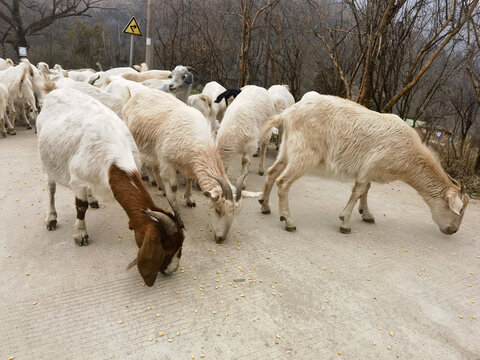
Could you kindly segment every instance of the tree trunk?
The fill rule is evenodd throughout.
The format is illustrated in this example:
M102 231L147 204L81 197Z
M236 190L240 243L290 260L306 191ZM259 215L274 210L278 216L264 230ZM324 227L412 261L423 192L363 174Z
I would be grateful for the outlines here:
M480 175L480 146L479 146L476 160L475 164L474 169L475 174Z
M266 50L264 66L264 73L263 86L264 88L268 88L269 73L270 53L271 31L272 15L272 11L276 8L272 8L269 12L267 20L267 33L266 46Z

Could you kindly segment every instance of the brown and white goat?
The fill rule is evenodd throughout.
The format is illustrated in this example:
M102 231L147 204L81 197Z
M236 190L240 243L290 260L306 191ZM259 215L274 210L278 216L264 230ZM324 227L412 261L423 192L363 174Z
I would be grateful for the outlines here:
M319 95L316 100L303 100L267 121L262 130L262 134L267 133L272 126L284 125L284 134L277 160L269 169L260 201L262 213L270 213L269 198L272 187L275 180L278 187L280 219L286 221L286 230L295 231L296 227L291 217L288 202L288 191L293 182L314 168L318 168L329 176L355 178L355 183L350 199L340 215L341 223L340 229L343 234L351 232L350 219L355 203L360 199L359 211L364 221L373 223L374 219L367 205L367 196L371 181L386 183L397 180L403 181L415 188L429 206L434 220L444 234L453 234L459 229L469 198L462 187L452 181L442 168L437 158L421 141L417 133L396 115L377 113L351 101L332 96Z
M91 97L71 88L65 88L52 91L46 98L42 110L37 120L39 153L43 168L47 176L50 196L50 201L45 222L49 231L57 228L57 216L54 200L57 183L74 190L77 216L74 228L74 241L79 246L88 245L89 239L85 221L85 214L88 208L88 192L100 200L117 200L129 216L129 228L134 231L136 243L139 249L136 260L131 265L137 264L139 271L147 286L152 286L159 272L171 273L178 268L184 236L182 229L175 221L173 215L157 207L143 184L137 169L140 164L138 150L133 139L124 122L112 111Z

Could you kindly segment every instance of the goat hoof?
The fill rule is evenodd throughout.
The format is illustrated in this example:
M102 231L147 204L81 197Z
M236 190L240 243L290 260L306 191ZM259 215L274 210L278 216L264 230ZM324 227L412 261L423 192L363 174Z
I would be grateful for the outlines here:
M375 222L374 218L362 218L363 221L367 223L373 223L371 224L375 223Z
M45 226L47 226L47 230L49 231L54 230L56 229L57 221L58 220L52 220Z
M89 204L92 209L98 209L99 207L99 203L96 201L92 202L89 203Z
M259 175L262 176L264 175L264 171L259 171Z
M271 214L271 210L270 209L267 209L260 211L264 214Z
M362 209L358 209L359 213L362 214L363 214L364 210Z
M351 233L351 229L349 228L340 227L340 232L343 234L347 234Z
M28 129L29 130L33 128L30 126L30 125L26 125L26 129Z
M286 231L291 232L296 232L296 226L287 226L285 227Z
M74 240L77 246L81 247L82 246L87 246L89 245L88 238L89 237L88 235L84 235L84 236L78 238L74 238Z
M9 131L10 135L16 135L16 131L13 129L12 129Z
M187 207L191 208L196 207L196 203L193 201L191 202L187 202Z
M2 137L7 137L7 133L5 132L4 134L2 131Z
M280 216L280 221L284 221L287 219L283 216Z

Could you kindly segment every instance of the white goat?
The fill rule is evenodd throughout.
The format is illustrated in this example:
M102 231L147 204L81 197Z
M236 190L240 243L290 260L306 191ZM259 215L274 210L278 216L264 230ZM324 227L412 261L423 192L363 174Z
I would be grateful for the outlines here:
M123 106L126 102L124 98L119 96L115 96L115 95L84 82L79 82L68 79L70 78L66 78L56 82L57 88L64 88L66 87L75 89L92 97L99 101L106 106L116 113L121 119L122 116L122 110Z
M137 144L145 164L153 170L158 184L163 184L167 198L179 221L180 217L179 208L176 200L177 182L177 171L181 173L187 180L185 195L187 206L192 207L196 204L191 198L192 181L195 177L204 195L208 197L208 211L216 242L225 239L235 216L239 212L242 205L242 191L238 186L244 180L240 178L233 192L212 135L209 123L199 111L183 103L171 95L157 90L147 89L135 93L124 108L124 118ZM243 193L244 196L258 196L259 194Z
M175 222L172 215L155 206L138 173L139 160L138 151L134 141L124 122L111 111L96 100L74 89L65 88L56 90L47 95L42 111L38 118L38 139L39 153L43 168L47 176L50 196L50 204L45 221L48 230L55 230L57 223L57 215L54 203L54 197L57 183L70 188L74 191L77 214L74 230L74 240L77 245L88 245L88 235L85 222L85 213L88 207L87 191L91 190L94 195L104 200L117 200L129 217L129 226L135 233L135 238L139 249L136 261L139 271L148 286L152 286L159 271L171 273L178 268L183 240L183 232Z
M200 111L209 122L210 123L212 134L216 134L218 127L216 119L216 113L214 109L212 99L208 96L202 93L203 94L190 95L187 103L188 105L195 108Z
M168 90L173 93L174 93L177 98L186 104L191 93L194 79L193 72L197 72L190 66L177 65L171 73L171 79Z
M462 187L452 182L433 153L422 143L417 133L396 115L377 113L351 101L332 96L322 95L316 100L303 100L267 121L262 130L263 135L273 126L284 125L283 140L277 160L269 169L260 201L262 213L270 213L269 198L274 180L278 187L280 219L286 221L286 230L295 231L296 227L291 217L288 204L288 191L293 182L314 168L320 168L324 174L355 179L355 183L350 199L340 215L341 223L340 229L343 234L351 232L350 219L355 203L360 199L359 211L364 221L373 223L374 219L367 206L367 196L371 181L385 183L401 179L416 189L430 207L433 219L443 233L452 234L458 230L469 200Z
M83 70L68 70L68 78L69 78L75 81L82 82L88 82L92 76L96 73L93 69L87 69Z
M272 99L274 103L275 110L275 114L279 114L287 108L295 103L295 100L292 94L290 93L288 85L273 85L267 90ZM283 127L278 128L278 133L276 139L276 147L278 151L280 145L283 132Z
M7 69L11 66L7 61L2 58L0 58L0 72L1 70L5 70Z
M242 154L242 167L241 174L246 176L251 158L260 145L260 155L259 174L263 176L266 150L271 133L262 135L260 133L263 124L266 119L274 114L274 105L266 89L256 86L250 85L243 88L241 92L227 109L217 134L217 144L219 148L222 159L225 165L237 154ZM244 184L244 188L246 179L245 177Z
M131 95L138 91L146 88L145 86L139 83L123 79L123 78L119 76L114 76L116 77L112 77L103 89L104 91L108 92L117 98L121 98L124 105L130 99Z
M301 99L301 101L306 100L315 100L320 99L322 95L315 91L310 91L306 93L305 93Z
M121 74L122 77L127 80L138 82L143 82L150 79L156 79L165 80L170 78L172 72L168 70L147 70L149 71L144 71L136 73L132 72L125 73Z
M16 132L14 128L16 116L15 103L24 98L24 93L28 95L29 90L25 84L28 77L28 65L23 63L22 63L17 66L13 66L3 71L0 71L0 82L6 86L8 90L8 94L7 109L8 115L5 119L7 126L7 131L14 136Z
M32 129L31 122L36 120L38 113L36 105L36 101L33 88L33 85L29 77L27 75L21 88L21 95L13 102L16 108L16 112L17 118L21 119L24 123L27 129Z
M133 68L139 72L144 72L149 70L148 65L145 63L141 63L141 65L133 65Z
M212 82L207 83L203 89L201 93L210 97L214 101L221 94L227 90L227 89L215 81L210 81ZM212 104L215 117L219 122L221 122L227 107L226 103L223 100L219 103L212 102L214 103Z
M113 68L103 72L101 71L96 73L92 75L88 81L88 83L97 87L103 88L112 80L109 78L113 77L120 76L125 73L137 73L137 71L129 67L119 67L117 68Z

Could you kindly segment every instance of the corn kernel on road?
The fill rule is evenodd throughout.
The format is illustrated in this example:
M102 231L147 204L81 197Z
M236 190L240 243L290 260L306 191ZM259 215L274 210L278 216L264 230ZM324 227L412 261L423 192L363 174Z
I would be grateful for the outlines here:
M118 204L106 203L86 214L91 245L79 248L74 245L72 233L75 218L74 195L60 186L57 193L58 229L48 232L43 222L47 198L44 178L37 155L36 136L32 131L19 130L18 135L0 139L0 212L0 359L269 359L479 359L480 297L480 202L472 200L458 234L451 236L442 235L431 219L429 209L414 190L403 184L372 185L369 202L378 223L364 224L356 211L352 216L352 234L344 235L338 231L338 215L349 198L352 182L321 178L314 175L305 176L294 184L290 193L292 213L297 225L297 233L287 233L278 218L278 201L275 187L271 197L272 214L263 216L256 199L246 199L226 242L215 244L207 222L202 193L194 192L197 208L189 209L183 203L181 210L187 231L179 270L171 276L160 276L152 288L145 287L136 269L125 270L126 265L135 257L137 249L125 215ZM264 179L254 172L258 158L254 158L247 184L247 190L261 191ZM239 173L240 159L230 164L229 171L234 179ZM168 208L167 200L149 189L158 205ZM266 164L271 165L277 153L270 147Z

